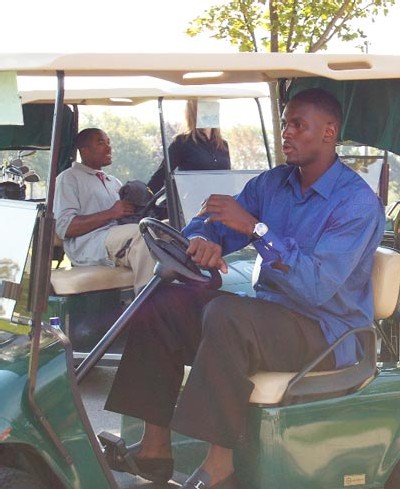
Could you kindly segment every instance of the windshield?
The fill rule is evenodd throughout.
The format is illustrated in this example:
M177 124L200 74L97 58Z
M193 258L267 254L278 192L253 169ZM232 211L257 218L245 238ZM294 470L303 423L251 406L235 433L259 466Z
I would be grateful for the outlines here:
M32 237L38 213L38 209L36 204L29 202L25 202L4 200L0 200L0 219L2 231L0 242L0 320L11 321L17 301L27 301L28 291L28 286L24 282L24 288L22 285L25 267L26 264L30 262L30 250Z
M375 193L379 194L379 189L382 166L387 156L384 151L379 150L375 148L371 148L366 146L361 146L355 143L349 143L338 146L338 152L342 161L360 175L371 187Z

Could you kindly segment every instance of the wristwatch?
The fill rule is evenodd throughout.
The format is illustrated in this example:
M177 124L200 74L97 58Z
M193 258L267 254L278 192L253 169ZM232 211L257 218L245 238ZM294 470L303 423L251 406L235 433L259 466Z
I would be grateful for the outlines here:
M254 227L252 235L254 241L255 240L262 238L268 231L268 227L265 223L261 222L257 222Z

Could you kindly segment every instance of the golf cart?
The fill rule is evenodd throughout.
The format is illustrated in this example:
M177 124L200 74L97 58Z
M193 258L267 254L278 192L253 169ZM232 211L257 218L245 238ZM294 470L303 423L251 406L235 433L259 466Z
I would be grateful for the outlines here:
M133 273L124 267L90 266L82 267L60 266L63 254L60 254L56 268L51 271L51 289L45 319L55 316L59 317L62 328L71 341L76 362L84 358L131 302L134 296L133 287ZM83 109L88 107L123 108L126 113L146 103L155 116L161 111L159 144L165 131L164 121L177 106L182 106L185 100L196 98L211 100L219 100L222 119L226 120L236 105L250 112L249 120L260 118L263 123L260 101L265 101L264 84L253 84L249 87L218 85L199 86L195 85L181 86L152 79L145 87L143 81L129 80L137 85L130 86L126 84L112 88L69 88L64 91L64 122L62 130L62 140L67 147L58 163L58 171L68 166L75 157L72 144ZM215 172L212 178L209 172L181 172L176 176L167 171L167 191L171 224L180 229L196 212L208 189L214 191L224 187L225 172ZM223 286L226 290L251 293L251 263L255 258L254 250L250 250L246 255L233 254L229 257L230 271L224 278ZM32 116L26 123L32 128L30 134L35 133L30 120L34 114L36 119L50 117L49 110L42 114L43 108L53 107L56 93L50 90L20 91L24 112ZM236 169L228 174L233 183L229 187L232 192L239 190L248 179L260 171ZM119 362L125 336L121 336L103 356L102 364ZM148 212L156 209L164 188L147 205ZM24 142L17 134L13 139L14 148ZM260 132L260 139L265 138L264 146L268 148L265 130ZM268 166L269 154L265 151L264 167ZM198 178L205 182L199 186ZM236 165L233 156L231 164ZM36 143L32 137L31 145ZM133 166L132 175L136 173ZM84 85L83 79L79 85Z
M102 356L160 281L176 279L215 283L218 279L193 267L181 249L185 244L174 229L168 230L157 221L146 219L141 224L143 234L158 260L154 278L127 308L88 356L74 370L71 343L60 329L57 318L46 321L54 232L53 203L55 178L62 140L64 77L98 75L150 75L184 84L198 74L196 82L206 84L206 74L220 76L212 82L230 83L278 80L283 104L296 91L308 86L324 86L335 93L342 104L346 115L342 138L399 153L395 130L399 111L396 103L400 85L400 58L387 56L349 55L240 54L141 55L0 55L0 71L16 72L18 76L57 76L58 86L54 114L48 196L45 204L4 199L0 203L1 221L7 232L0 242L0 258L3 264L0 307L0 488L81 488L156 487L132 476L128 485L122 486L108 464L113 456L124 457L124 441L102 434L106 456L93 431L79 393L78 385ZM259 373L252 379L255 385L249 404L248 432L235 454L235 468L244 488L329 488L356 487L395 489L400 485L400 455L398 446L400 394L399 356L384 323L396 309L400 283L400 256L395 250L382 248L376 254L374 274L375 325L362 329L366 356L354 366L333 372L317 373L311 371L318 359L298 373ZM182 480L201 460L204 448L194 439L176 439L175 448L177 467L173 480ZM379 188L383 196L387 190L387 173L381 172ZM384 364L381 360L382 344L394 354ZM127 443L130 425L127 420L121 432ZM161 242L153 239L161 228ZM368 116L378 123L371 128ZM366 111L372 100L375 106Z

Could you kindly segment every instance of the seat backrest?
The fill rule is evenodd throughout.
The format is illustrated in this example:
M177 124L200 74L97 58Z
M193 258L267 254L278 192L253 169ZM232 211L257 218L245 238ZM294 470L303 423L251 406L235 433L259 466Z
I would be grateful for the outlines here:
M221 170L203 171L198 170L194 171L176 171L174 177L185 222L187 223L197 214L201 207L201 203L212 194L218 194L233 195L240 192L241 190L248 181L259 174L262 170Z
M53 245L59 247L63 247L63 241L55 232L54 237L54 241Z
M374 262L372 276L374 300L374 318L378 320L386 318L392 315L397 305L400 287L400 252L390 248L379 247L376 251L374 257Z
M376 338L375 327L351 330L335 342L338 343L351 334L357 334L364 347L364 357L354 365L343 369L326 372L313 372L311 366L307 366L303 371L298 373L266 372L257 372L251 379L255 387L249 402L260 405L286 405L339 396L353 391L373 378L376 373ZM397 304L400 286L400 253L390 248L379 247L375 253L372 277L374 297L375 319L382 319L391 315L394 311ZM253 279L257 277L259 272L256 271Z
M54 237L53 248L52 260L57 262L56 268L57 270L60 266L64 258L65 252L64 254L63 240L55 233Z

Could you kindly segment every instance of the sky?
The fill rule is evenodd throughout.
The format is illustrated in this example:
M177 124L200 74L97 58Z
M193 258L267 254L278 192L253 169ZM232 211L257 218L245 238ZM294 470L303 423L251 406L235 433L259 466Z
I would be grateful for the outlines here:
M7 2L7 7L3 7L2 23L0 31L0 52L156 52L232 52L236 50L226 42L214 40L205 35L189 38L184 32L190 20L199 15L210 6L222 3L227 0L113 0L106 2L95 0L70 0L63 2L51 0L12 0ZM391 8L389 17L377 17L374 24L370 18L363 26L368 35L368 52L376 54L400 54L400 44L398 40L398 28L400 24L400 1L398 5ZM361 52L354 44L340 44L333 42L328 52Z

